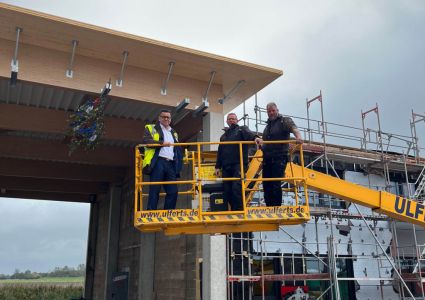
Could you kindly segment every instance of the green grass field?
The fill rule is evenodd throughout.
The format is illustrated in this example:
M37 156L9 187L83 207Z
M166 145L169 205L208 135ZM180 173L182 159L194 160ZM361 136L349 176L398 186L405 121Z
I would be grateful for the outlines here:
M61 300L78 299L83 296L84 277L64 277L60 278L54 277L48 277L33 280L21 280L17 279L9 280L0 280L0 300Z
M50 284L50 285L58 283L58 284L62 285L66 284L75 285L81 284L81 286L83 285L84 281L84 277L43 277L45 278L33 279L12 279L0 280L0 288L2 285L17 284Z

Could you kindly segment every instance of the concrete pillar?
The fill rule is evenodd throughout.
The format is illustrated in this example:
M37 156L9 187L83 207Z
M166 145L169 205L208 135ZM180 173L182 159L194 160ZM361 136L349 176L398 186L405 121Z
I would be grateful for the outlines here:
M88 234L88 240L86 260L86 271L84 293L84 298L88 300L94 299L93 298L94 281L95 267L97 236L98 229L99 207L96 201L96 196L92 196L92 201L90 205L90 214Z
M224 235L213 236L207 235L203 235L202 247L203 251L203 260L202 271L203 275L202 282L202 299L204 300L227 299L226 280L226 236Z
M105 288L105 299L112 299L111 290L111 285L113 273L117 271L117 265L119 246L120 219L121 197L121 187L117 186L111 186L108 194L109 208L108 228L107 243L106 265Z
M203 127L202 142L218 142L220 139L220 137L223 133L224 122L223 119L223 114L219 113L209 112L203 119ZM204 147L203 151L204 150L217 150L218 146L219 145L213 145L210 147Z
M140 243L139 268L139 274L138 297L139 300L154 300L154 281L155 259L155 233L140 233Z
M203 276L202 281L202 300L227 299L226 284L226 236L224 235L217 236L203 235L202 240L202 250L203 257L202 272ZM213 141L219 141L222 134L224 125L223 114L210 112L203 119L203 130L202 141L208 142ZM213 145L210 147L204 147L204 150L217 150L218 145Z

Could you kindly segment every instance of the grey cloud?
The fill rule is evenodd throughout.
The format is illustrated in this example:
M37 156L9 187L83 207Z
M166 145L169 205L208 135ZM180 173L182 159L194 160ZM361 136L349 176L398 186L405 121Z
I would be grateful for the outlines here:
M2 242L0 246L0 273L11 274L17 268L23 271L29 268L31 271L46 272L57 266L76 266L81 263L85 263L85 258L87 246L87 240L89 209L89 204L79 203L65 203L50 201L0 198L0 238Z
M320 1L194 1L121 1L119 7L113 0L99 1L18 1L5 2L97 25L127 32L284 70L283 76L258 93L259 104L264 105L269 101L276 101L283 113L305 117L305 99L316 96L322 89L324 97L324 109L326 120L361 127L360 111L371 109L377 101L381 110L382 130L403 134L410 134L409 123L412 108L418 113L425 114L425 87L423 74L425 69L425 2L421 0L401 1L342 1L338 0ZM8 268L19 267L18 258L6 267L4 253L30 254L35 242L45 255L46 249L86 249L81 237L87 225L87 208L71 208L64 204L66 211L60 212L54 207L33 207L22 212L23 207L14 208L10 205L5 215L4 201L0 198L0 237L10 238L12 242L0 245L0 273ZM419 143L425 148L425 123L418 124ZM371 117L367 119L367 126L377 129L376 120ZM44 225L47 216L53 216L54 228ZM312 118L320 118L318 107L312 107ZM253 112L253 98L247 104L247 112ZM21 264L39 261L35 253L32 258ZM39 230L37 235L29 234L29 227ZM70 230L70 236L64 236L66 230ZM59 255L50 251L49 256ZM36 216L45 216L40 221ZM40 259L39 267L44 266Z

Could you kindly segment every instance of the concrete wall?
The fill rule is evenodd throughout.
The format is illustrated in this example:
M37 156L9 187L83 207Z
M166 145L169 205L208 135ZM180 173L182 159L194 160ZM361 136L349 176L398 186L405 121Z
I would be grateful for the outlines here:
M117 263L117 271L122 272L129 272L129 300L134 300L138 298L139 274L140 276L139 267L141 236L140 232L133 227L133 214L134 206L133 208L134 196L134 181L130 181L125 183L122 189L121 201L120 224L118 260Z
M154 292L156 299L172 300L196 299L196 259L197 255L196 246L199 240L197 236L188 235L176 236L166 236L161 233L157 233L155 241L155 271Z
M97 196L98 221L95 266L95 271L93 299L105 299L107 276L111 276L111 272L129 272L129 299L157 300L164 299L200 299L201 284L200 280L203 240L211 238L209 236L191 235L165 236L162 232L156 233L142 233L133 227L134 197L134 182L129 171L128 180L119 185L120 195L120 201L118 207L113 195L117 195L115 189L111 188L108 194ZM204 124L205 134L210 140L218 140L218 137L210 139L213 136L220 135L223 123L222 114L209 114L208 125ZM192 208L192 196L179 196L177 208ZM119 219L119 231L112 231L110 227L110 217ZM186 178L192 170L189 165L183 165L182 178ZM225 268L224 247L219 252L221 268ZM215 263L216 251L210 252L207 260ZM111 213L110 208L112 202L114 209L119 209L119 214ZM118 238L118 250L111 249ZM158 208L163 208L163 199L159 200ZM203 272L211 272L210 268L203 268ZM181 186L179 190L183 191L190 188ZM110 236L112 232L118 236ZM111 223L117 223L116 219ZM208 128L215 128L213 131Z
M141 233L133 227L133 221L134 181L127 181L121 187L121 195L119 220L118 249L116 261L112 258L108 257L108 247L114 247L107 243L112 240L108 235L108 229L110 225L110 193L98 195L96 208L98 215L96 251L93 290L93 299L106 299L106 278L108 273L117 271L129 273L129 283L128 296L129 300L141 299L146 300L153 299L157 300L164 299L199 299L200 288L199 281L199 261L201 250L201 236L188 235L174 236L166 236L162 233ZM179 199L178 207L187 207L191 205L191 199L186 196ZM113 249L109 249L109 253L115 254Z
M203 119L203 130L201 138L201 142L219 142L221 135L225 132L222 130L224 127L223 114L221 113L209 112ZM218 145L211 145L207 146L204 146L203 150L209 151L209 150L213 151L218 149Z
M197 276L198 260L201 255L201 248L202 240L200 235L187 235L167 236L160 232L155 234L153 239L155 245L154 254L154 274L153 291L154 299L175 300L182 299L200 299L195 297L199 291L199 279ZM192 200L190 196L180 196L177 203L177 208L190 208L192 205ZM182 177L185 178L191 171L190 165L184 165L182 171ZM158 206L159 208L163 206L163 199L161 199ZM181 186L179 190L186 190L189 188Z
M107 239L108 223L109 203L107 200L107 194L102 194L97 197L98 207L97 205L98 211L97 237L96 250L95 267L94 276L93 299L105 299L104 290L104 286L106 273L106 259Z

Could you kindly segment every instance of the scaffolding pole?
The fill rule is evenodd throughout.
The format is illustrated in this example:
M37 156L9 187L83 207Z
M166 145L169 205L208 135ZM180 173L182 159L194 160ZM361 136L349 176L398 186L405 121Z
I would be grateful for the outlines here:
M416 127L416 123L424 121L425 123L425 115L423 115L416 113L412 110L412 119L410 123L412 138L413 144L414 142L415 153L415 157L417 162L419 162L420 158L420 154L419 141L417 134Z
M314 222L316 239L314 243L317 249L315 253L309 249L308 244L303 238L301 242L282 227L279 229L290 238L289 243L295 243L301 246L301 252L281 253L279 257L282 268L282 274L266 275L264 265L267 255L263 233L259 233L259 261L261 276L252 276L250 255L248 250L248 275L244 275L244 266L243 261L244 257L243 236L241 236L241 247L242 273L239 279L235 274L234 280L242 280L242 284L249 284L250 290L249 300L251 299L253 282L261 282L261 299L265 299L265 282L286 280L293 281L304 281L305 286L307 280L319 280L307 273L305 252L311 254L317 261L319 272L321 263L328 267L329 272L320 276L328 276L329 285L325 290L320 289L321 295L316 299L321 299L331 290L330 297L337 300L341 299L339 280L375 280L379 281L380 298L384 299L384 280L390 281L395 279L383 277L382 268L390 268L384 266L383 262L388 261L398 279L399 289L399 298L404 299L406 293L414 299L412 291L408 287L405 281L420 283L422 299L425 299L422 280L421 263L422 255L417 241L416 230L414 224L412 229L419 272L418 277L410 276L403 278L402 273L400 252L395 222L391 220L389 229L392 233L394 246L391 250L392 259L385 251L377 236L377 221L386 221L390 219L375 215L364 215L354 203L357 214L350 213L346 216L337 214L335 218L359 219L363 221L374 240L374 244L377 254L361 258L352 254L339 257L337 245L335 243L334 224L333 217L335 213L332 207L332 199L328 198L328 210L325 214L329 222L330 230L326 243L328 251L328 264L321 259L320 247L319 238L319 215L314 215ZM390 188L390 168L388 154L389 149L394 146L394 139L407 144L406 153L403 157L405 175L409 193L411 197L408 172L408 154L411 148L415 151L415 163L419 165L421 161L419 155L420 149L416 132L416 122L425 121L425 117L412 112L411 137L406 137L383 132L381 128L378 103L375 108L362 113L362 127L361 148L367 152L367 145L373 143L381 158L375 162L381 162L386 191ZM334 124L324 121L322 91L319 95L307 101L307 132L308 140L313 143L314 133L311 127L310 106L316 100L320 102L321 116L318 133L322 133L321 142L323 149L323 153L308 165L313 166L315 162L321 159L327 173L332 172L339 177L334 165L328 158L327 143L327 136L344 138L343 134L338 134L328 131L327 124ZM377 259L378 277L368 278L369 277L338 278L338 272L337 263L338 259L356 260L363 259ZM266 110L258 106L257 94L255 96L255 131L259 133L259 125L263 125L266 119L261 116ZM372 112L376 113L378 125L378 131L365 128L365 117ZM295 259L302 259L303 274L295 274ZM284 274L285 258L290 259L292 274ZM249 115L245 113L245 104L243 105L244 121L249 125ZM233 266L229 265L229 272L233 274ZM229 289L229 295L233 294L231 283ZM371 132L376 137L375 141L371 140ZM355 140L355 137L347 135L347 139ZM357 244L352 241L350 236L349 244ZM345 128L356 129L353 127L345 126ZM373 220L373 227L369 222ZM379 255L379 249L383 255Z

